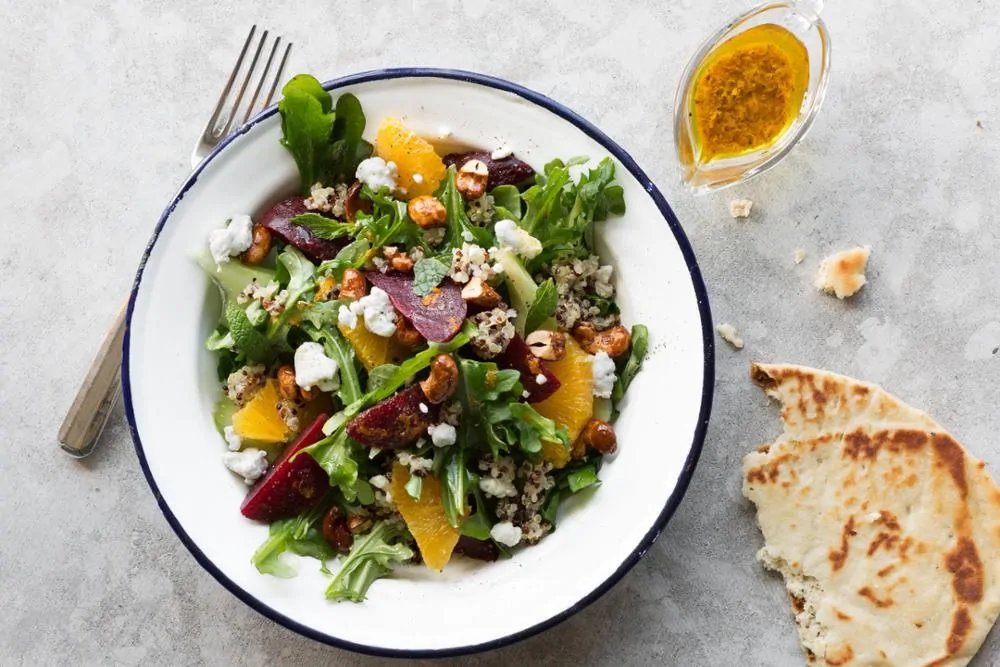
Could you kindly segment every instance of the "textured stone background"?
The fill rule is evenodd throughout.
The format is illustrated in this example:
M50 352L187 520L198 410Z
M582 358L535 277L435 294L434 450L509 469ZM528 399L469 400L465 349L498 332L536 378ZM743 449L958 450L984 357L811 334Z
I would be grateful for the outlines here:
M429 65L482 70L550 94L593 120L632 153L665 192L689 234L705 275L716 320L734 322L748 342L742 353L720 345L714 414L701 462L682 507L648 556L610 593L568 623L521 644L467 660L470 664L793 665L803 664L780 582L753 561L761 540L740 490L739 463L743 453L780 431L775 410L746 379L751 358L813 364L875 380L936 417L995 470L1000 466L998 392L1000 325L997 160L1000 143L1000 20L989 2L836 1L825 12L834 42L834 75L826 106L808 139L777 169L737 191L693 200L678 185L671 137L672 99L683 65L703 37L750 3L726 0L492 3L416 0L411 3L79 0L0 1L8 35L1 41L0 196L4 242L0 245L0 397L5 455L0 461L0 664L375 664L380 662L318 645L270 622L235 600L195 563L164 521L140 474L120 409L98 454L82 464L56 449L55 432L98 343L127 291L139 258L160 211L189 170L188 154L250 22L257 21L296 42L291 68L329 77L382 66ZM849 304L820 296L809 285L819 256L857 242L874 246L869 286ZM726 215L726 202L737 194L757 200L752 221L737 224ZM1000 638L994 632L976 666L1000 664ZM811 254L803 265L793 266L792 249L802 246Z

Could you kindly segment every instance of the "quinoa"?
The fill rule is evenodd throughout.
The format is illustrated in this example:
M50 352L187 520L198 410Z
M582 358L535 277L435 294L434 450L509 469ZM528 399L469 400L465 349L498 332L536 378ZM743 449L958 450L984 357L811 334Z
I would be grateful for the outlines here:
M240 409L249 402L253 395L263 384L265 379L265 365L247 365L231 373L223 385L223 391Z
M477 355L484 359L491 359L504 351L516 333L513 321L517 314L515 310L500 307L473 315L471 320L477 328L471 337L471 343Z
M490 263L491 255L494 249L487 250L473 243L464 242L462 248L454 248L452 252L452 265L448 275L457 283L467 283L472 277L477 277L486 282L492 279L498 272L495 267Z
M600 265L598 256L591 256L585 259L574 259L558 263L549 268L549 273L557 286L558 302L555 317L563 329L570 330L579 323L591 323L599 332L619 324L619 316L615 313L602 313L602 308L598 305L598 301L612 299L615 293L612 281L613 267L609 265Z
M495 214L494 205L494 199L490 194L485 194L480 197L469 202L467 209L467 218L474 224L478 226L485 226L490 224L493 220Z
M338 184L333 187L325 187L320 183L314 183L310 189L310 196L304 200L304 204L308 210L328 213L338 218L343 216L345 212L344 205L346 201L348 188L345 184Z

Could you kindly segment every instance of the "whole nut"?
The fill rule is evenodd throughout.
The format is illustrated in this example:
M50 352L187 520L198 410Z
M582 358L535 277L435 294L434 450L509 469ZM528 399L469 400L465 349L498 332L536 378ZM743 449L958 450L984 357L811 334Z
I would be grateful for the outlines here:
M404 317L397 311L396 328L394 335L395 339L404 346L410 348L415 347L423 341L423 337L413 326L411 322Z
M564 333L551 331L537 330L528 335L525 339L525 342L534 356L540 359L548 361L556 361L560 360L565 356L566 350L565 344L566 338Z
M322 522L322 533L329 544L339 551L344 552L349 551L353 543L353 537L348 528L347 523L340 508L334 504L327 512L324 516Z
M297 386L295 372L293 366L287 364L280 367L277 372L277 379L279 394L285 399L292 400L298 398L299 394L299 387Z
M603 351L612 358L620 356L628 351L631 341L631 334L622 324L603 331L597 331L595 327L587 322L573 328L572 335L587 353L592 354Z
M422 195L414 198L409 201L407 207L407 214L414 223L424 229L428 229L445 226L447 221L447 211L444 205L431 195Z
M395 270L405 272L413 271L414 262L406 253L398 253L389 260L390 267Z
M364 533L371 529L373 525L372 519L365 513L361 514L355 514L348 517L346 523L348 529L351 534L359 534Z
M611 424L603 420L597 419L591 419L584 428L579 439L587 446L603 454L613 454L617 449L617 437Z
M355 301L364 297L367 291L367 282L363 274L359 271L352 268L347 268L344 272L341 282L340 297L350 301Z
M344 205L344 213L347 220L353 223L356 219L357 213L360 211L371 214L372 208L372 202L360 197L362 185L361 181L356 180L347 191L347 196Z
M484 308L495 308L501 303L501 295L487 283L477 276L472 278L462 289L461 296L465 301Z
M489 174L487 166L485 163L479 160L468 160L457 173L455 179L456 187L460 193L468 199L477 199L485 194L488 182Z
M271 246L271 233L267 228L260 224L254 224L252 228L252 242L250 247L242 253L241 260L246 263L254 265L262 263L269 253Z
M431 363L429 377L420 382L420 387L428 401L433 404L441 404L453 395L458 385L459 373L457 365L453 358L447 354L439 354Z

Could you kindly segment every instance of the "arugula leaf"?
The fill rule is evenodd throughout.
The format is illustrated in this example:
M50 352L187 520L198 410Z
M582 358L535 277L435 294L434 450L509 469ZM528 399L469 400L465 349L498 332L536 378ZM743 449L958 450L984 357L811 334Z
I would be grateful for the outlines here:
M355 352L351 345L334 326L327 326L320 328L308 326L302 328L315 341L323 344L325 354L336 362L339 368L340 384L337 391L339 397L344 405L349 405L359 400L362 395L360 381L355 363Z
M349 553L343 560L340 569L327 589L326 598L333 600L348 600L359 603L365 599L368 590L374 581L391 573L394 564L404 562L413 558L414 552L403 543L396 542L403 534L403 527L385 520L376 523L369 533L356 537Z
M549 278L540 284L534 295L534 299L528 309L524 321L524 327L525 333L530 333L538 328L555 313L558 302L558 293L553 279Z
M554 421L543 416L537 412L528 403L512 403L508 406L515 421L520 435L519 444L521 449L528 454L538 453L541 449L541 444L543 440L562 444L565 448L569 449L571 445L566 427L556 425Z
M494 188L490 193L494 201L494 207L495 217L500 219L505 218L520 221L522 214L522 204L520 192L516 186L512 185L501 185Z
M382 364L369 371L367 381L367 391L372 392L378 390L388 381L393 377L398 370L398 365L392 364Z
M336 103L335 116L331 134L331 162L329 173L330 182L349 182L354 179L359 163L372 155L373 146L362 138L366 123L365 115L361 104L355 95L347 92L339 96Z
M641 324L635 324L631 330L631 340L629 357L619 375L612 392L612 399L616 405L620 402L631 383L641 369L648 350L648 328Z
M491 522L488 516L488 509L485 503L478 485L478 475L471 478L470 483L476 502L476 512L469 516L461 525L460 530L462 534L475 539L482 540L486 540L490 539Z
M450 248L461 248L467 234L471 234L474 243L484 248L488 248L494 245L492 233L485 228L474 225L470 222L466 213L466 204L464 198L455 185L456 167L451 164L445 177L444 182L437 194L437 198L443 203L447 211L447 231L445 239L446 246Z
M260 573L282 578L291 578L297 574L297 568L282 561L280 557L285 551L297 548L304 551L309 548L296 543L311 541L310 532L320 521L323 515L331 504L325 501L298 516L273 522L269 528L269 537L253 555L251 561Z
M326 240L332 240L346 236L353 236L358 226L354 223L341 222L312 212L297 215L291 221L292 224L298 224L307 227L316 237Z
M596 471L591 465L586 467L572 471L566 477L569 490L574 493L588 487L600 483Z
M345 269L362 267L366 262L372 246L368 238L357 238L340 250L334 259L323 262L317 269L317 274L323 275L330 273L338 282L342 279ZM364 217L362 213L358 215L358 220Z
M278 105L281 121L282 136L281 143L291 154L299 170L302 194L309 194L311 184L322 181L331 161L331 149L330 140L335 118L332 109L332 98L316 79L309 75L298 75L291 79L282 89L283 98Z
M438 259L432 258L422 258L415 263L414 268L414 280L412 286L412 291L419 296L425 296L431 293L441 282L451 269Z
M468 511L467 500L469 475L466 469L466 447L464 443L460 443L458 447L452 447L448 453L441 480L442 486L442 504L446 518L452 527L459 527Z
M574 461L564 468L553 472L554 486L548 493L543 504L542 513L543 518L555 527L558 508L563 501L574 494L587 488L599 485L598 472L602 463L602 458L600 454L593 454L588 458L582 461Z
M249 361L256 362L265 362L271 360L271 347L265 335L253 327L244 309L234 301L230 301L226 307L226 318L233 341L233 347Z

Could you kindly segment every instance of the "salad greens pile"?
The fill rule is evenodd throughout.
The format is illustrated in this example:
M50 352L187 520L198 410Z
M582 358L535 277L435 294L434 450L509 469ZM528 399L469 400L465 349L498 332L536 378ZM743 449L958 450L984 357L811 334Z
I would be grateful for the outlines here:
M312 76L298 75L286 84L279 106L283 144L301 176L301 193L280 201L255 220L252 243L266 241L264 262L251 263L247 247L235 247L221 258L215 248L196 257L222 294L222 317L205 344L217 357L223 392L215 411L216 426L229 447L223 463L253 485L241 511L249 518L269 523L270 535L251 560L261 574L294 577L299 563L288 554L315 558L330 579L326 594L331 600L363 601L374 580L390 575L396 564L419 561L439 570L453 553L489 560L510 556L512 547L533 544L555 529L560 502L598 484L601 466L617 446L611 423L648 350L648 333L642 325L624 328L615 300L611 266L601 266L594 244L594 224L626 211L613 160L552 160L538 173L514 156L495 159L487 152L447 155L433 181L407 164L384 161L365 138L366 118L359 99L348 93L334 99ZM472 197L461 177L475 160L489 173L486 192ZM444 545L422 527L429 521L446 537ZM416 204L441 214L429 223Z

